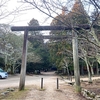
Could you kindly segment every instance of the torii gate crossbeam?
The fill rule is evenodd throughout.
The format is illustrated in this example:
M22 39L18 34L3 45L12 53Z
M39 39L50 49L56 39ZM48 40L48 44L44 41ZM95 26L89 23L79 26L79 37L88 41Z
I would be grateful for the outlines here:
M78 25L74 27L68 26L33 26L35 27L31 26L15 26L11 27L11 30L14 31L26 31L24 30L31 31L38 31L42 30L40 31L45 30L73 30L71 29L81 30L82 28L85 29L90 29L90 25Z

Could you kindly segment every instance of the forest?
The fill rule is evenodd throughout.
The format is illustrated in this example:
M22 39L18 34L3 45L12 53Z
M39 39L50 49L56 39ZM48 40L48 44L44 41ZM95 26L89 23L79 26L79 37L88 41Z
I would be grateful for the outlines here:
M52 21L50 22L50 26L70 26L74 29L72 30L52 31L48 32L48 33L51 38L48 39L48 40L41 38L45 32L39 31L30 31L28 35L28 40L27 61L27 67L26 72L29 73L39 73L42 71L47 71L56 70L57 73L68 75L74 75L73 55L72 40L74 36L76 36L78 41L78 54L79 62L80 74L83 75L88 75L89 79L89 81L91 81L91 77L96 74L96 75L100 75L100 40L99 36L100 30L100 3L96 0L83 0L81 3L81 0L77 0L73 3L68 0L67 3L73 7L70 10L67 6L63 6L63 2L62 4L59 0L59 3L51 1L47 2L46 0L40 1L40 4L33 0L33 2L29 0L20 0L22 4L26 3L30 5L32 7L34 7L44 13L50 17L52 17ZM20 32L12 32L11 29L12 25L5 23L1 24L0 25L0 68L4 69L6 71L11 74L18 73L20 73L22 58L23 37L23 34ZM33 18L29 20L28 25L29 26L40 26L39 21L33 17ZM85 29L81 27L81 30L77 30L72 26L77 26L79 25L90 25L90 29L86 30ZM88 6L92 6L93 10L89 12L89 9L87 12L86 7ZM53 12L57 15L53 17L52 13ZM60 12L58 12L54 9L59 9ZM59 37L61 38L56 38L54 39L51 37ZM3 14L1 12L1 16L0 18L2 18ZM0 2L2 3L1 10L4 3ZM99 27L94 27L94 26L98 26ZM39 38L34 38L34 37L38 37Z

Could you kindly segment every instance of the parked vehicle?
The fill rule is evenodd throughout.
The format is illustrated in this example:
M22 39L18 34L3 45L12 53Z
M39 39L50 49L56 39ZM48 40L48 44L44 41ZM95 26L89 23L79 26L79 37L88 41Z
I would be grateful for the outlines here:
M8 73L4 71L0 68L0 79L3 78L7 78L8 77Z

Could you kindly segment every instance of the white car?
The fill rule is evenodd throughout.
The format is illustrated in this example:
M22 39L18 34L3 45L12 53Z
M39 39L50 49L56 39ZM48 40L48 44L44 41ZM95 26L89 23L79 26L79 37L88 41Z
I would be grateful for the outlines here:
M7 78L8 77L8 73L4 71L0 68L0 79L3 78Z

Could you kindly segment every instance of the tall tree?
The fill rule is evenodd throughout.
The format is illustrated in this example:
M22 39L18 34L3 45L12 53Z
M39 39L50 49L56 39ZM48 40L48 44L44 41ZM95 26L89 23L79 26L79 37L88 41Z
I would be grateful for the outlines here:
M38 31L33 31L31 32L30 33L28 40L31 42L34 54L40 57L41 58L40 62L44 64L44 66L50 67L49 66L49 54L47 46L46 42L45 44L43 39L34 39L31 37L37 36L41 37L42 35L42 33ZM29 23L29 26L39 26L39 24L38 20L37 20L33 18Z
M0 31L1 35L0 40L1 40L0 45L1 49L0 50L2 54L4 59L6 60L4 60L5 62L5 70L7 71L8 68L12 69L13 74L14 72L15 67L14 69L17 60L20 59L21 59L22 44L22 38L21 37L23 36L18 36L10 31L10 26L5 24L1 24L0 27L1 30Z
M32 18L28 24L30 26L39 26L39 24L38 20L37 20L33 18L33 20ZM40 32L38 31L32 31L30 32L32 37L32 34L34 36L35 35L39 35Z

